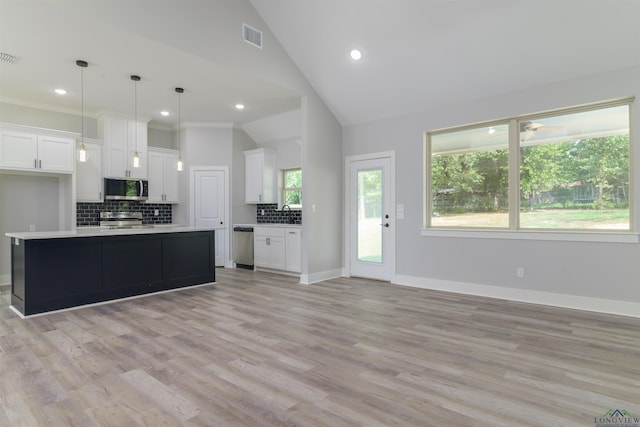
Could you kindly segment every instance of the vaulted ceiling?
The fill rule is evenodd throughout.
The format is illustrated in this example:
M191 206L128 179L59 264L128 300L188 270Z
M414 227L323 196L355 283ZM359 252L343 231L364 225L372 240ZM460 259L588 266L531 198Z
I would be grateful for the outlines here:
M132 112L133 92L129 74L140 74L143 79L139 85L139 114L160 124L175 125L176 115L164 118L158 114L163 108L175 112L177 102L173 87L184 86L183 121L244 123L299 108L299 93L287 86L255 78L251 63L241 70L222 66L215 58L237 55L237 49L255 49L242 42L238 21L244 11L258 13L303 74L344 126L481 99L597 73L640 65L640 0L251 0L238 7L228 0L0 0L0 51L18 56L14 64L0 63L0 101L77 113L80 72L74 60L85 59L91 64L84 72L86 109L90 115L102 111ZM353 47L361 50L364 58L356 63L347 56ZM71 97L59 97L51 91L58 86L69 88ZM232 108L236 102L246 103L247 109L241 112ZM225 19L233 7L234 19Z
M608 71L640 65L640 0L291 0L250 0L279 41L344 126L472 101ZM347 56L352 48L361 50L364 58L356 64Z

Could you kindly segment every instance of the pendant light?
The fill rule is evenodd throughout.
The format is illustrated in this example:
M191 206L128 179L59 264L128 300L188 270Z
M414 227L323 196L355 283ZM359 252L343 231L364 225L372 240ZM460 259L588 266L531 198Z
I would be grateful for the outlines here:
M83 60L77 60L76 63L80 68L81 72L81 143L78 152L78 162L87 162L87 153L86 148L84 144L84 101L83 76L84 68L88 67L88 63Z
M141 80L141 77L136 75L131 75L131 80L134 81L134 123L135 123L134 127L135 149L133 157L133 168L140 168L140 161L139 154L137 150L138 146L137 145L137 136L138 132L137 129L138 125L137 116L137 82Z
M179 153L177 161L177 171L183 171L183 161L181 157L181 95L185 90L182 88L178 87L174 89L178 95L178 139Z

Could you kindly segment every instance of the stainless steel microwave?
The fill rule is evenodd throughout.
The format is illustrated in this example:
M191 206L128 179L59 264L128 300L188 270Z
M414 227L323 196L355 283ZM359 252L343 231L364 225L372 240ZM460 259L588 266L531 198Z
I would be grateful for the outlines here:
M131 200L146 201L148 198L148 180L122 179L118 179L104 178L104 188L105 200Z

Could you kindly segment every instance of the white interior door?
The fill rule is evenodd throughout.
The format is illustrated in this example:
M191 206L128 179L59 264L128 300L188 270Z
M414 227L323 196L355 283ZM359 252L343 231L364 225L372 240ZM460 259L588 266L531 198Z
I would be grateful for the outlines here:
M226 217L226 195L225 170L205 170L193 169L194 195L194 226L211 227L216 228L215 266L225 266L226 250L227 244L226 243L228 231Z
M393 178L391 157L380 157L357 160L348 160L348 174L349 178L347 191L349 215L349 243L348 247L350 275L390 281L392 272L395 267L395 223L392 210L394 203L391 191Z

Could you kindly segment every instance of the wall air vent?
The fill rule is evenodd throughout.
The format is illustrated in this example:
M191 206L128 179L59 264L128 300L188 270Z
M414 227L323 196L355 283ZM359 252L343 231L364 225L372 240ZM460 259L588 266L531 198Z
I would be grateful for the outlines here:
M263 36L262 32L244 23L242 27L243 31L243 40L248 43L258 48L262 49L263 40Z
M4 53L0 52L0 62L5 63L14 63L17 58L13 55L6 53Z

